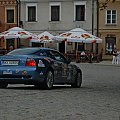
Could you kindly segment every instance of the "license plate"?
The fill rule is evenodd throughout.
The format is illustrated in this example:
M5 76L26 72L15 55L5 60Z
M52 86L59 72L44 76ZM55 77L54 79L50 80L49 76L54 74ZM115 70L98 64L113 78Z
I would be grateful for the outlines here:
M18 65L19 61L2 61L2 65Z
M5 70L7 71L3 71L3 74L12 74L12 71L10 70Z

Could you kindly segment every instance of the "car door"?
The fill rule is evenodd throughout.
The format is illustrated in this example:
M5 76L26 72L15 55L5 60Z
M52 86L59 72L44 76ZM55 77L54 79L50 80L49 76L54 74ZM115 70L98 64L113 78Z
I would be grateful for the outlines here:
M62 72L62 68L61 63L56 60L55 56L55 52L52 50L47 50L47 56L51 58L52 60L52 67L54 70L54 83L59 83L60 78L61 80Z
M55 62L58 68L56 72L57 72L57 76L59 76L57 79L59 83L65 83L67 80L67 76L68 72L67 74L68 66L67 62L63 55L56 51L53 51L55 59Z

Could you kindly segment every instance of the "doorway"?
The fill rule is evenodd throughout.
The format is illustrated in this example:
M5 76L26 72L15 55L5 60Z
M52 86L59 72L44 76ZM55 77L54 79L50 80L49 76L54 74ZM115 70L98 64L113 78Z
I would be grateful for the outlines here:
M63 53L64 55L65 51L65 41L61 41L63 42L59 43L59 52Z
M9 47L12 46L13 46L13 50L15 47L15 39L6 39L6 49L9 50Z
M116 37L106 37L105 40L106 41L105 48L105 53L109 55L111 55L113 50L114 50L114 49L116 45Z

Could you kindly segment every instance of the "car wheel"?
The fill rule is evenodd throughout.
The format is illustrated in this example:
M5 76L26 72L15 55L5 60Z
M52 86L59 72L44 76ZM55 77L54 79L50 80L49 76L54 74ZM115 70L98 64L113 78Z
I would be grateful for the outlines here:
M82 73L81 72L77 72L76 76L75 77L75 82L72 84L70 85L75 88L80 88L82 83Z
M48 70L46 74L44 84L43 82L43 87L46 89L52 89L54 81L54 79L53 72L50 70Z
M5 88L9 85L7 83L0 83L0 88Z

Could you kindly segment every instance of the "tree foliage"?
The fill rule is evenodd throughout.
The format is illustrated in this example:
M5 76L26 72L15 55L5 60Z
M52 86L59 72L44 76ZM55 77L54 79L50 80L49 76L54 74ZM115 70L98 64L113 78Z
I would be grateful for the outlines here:
M116 0L105 0L105 1L102 0L100 2L98 2L99 3L99 8L100 8L100 10L103 10L106 9L109 2L113 2L114 3ZM99 0L98 0L99 1Z

